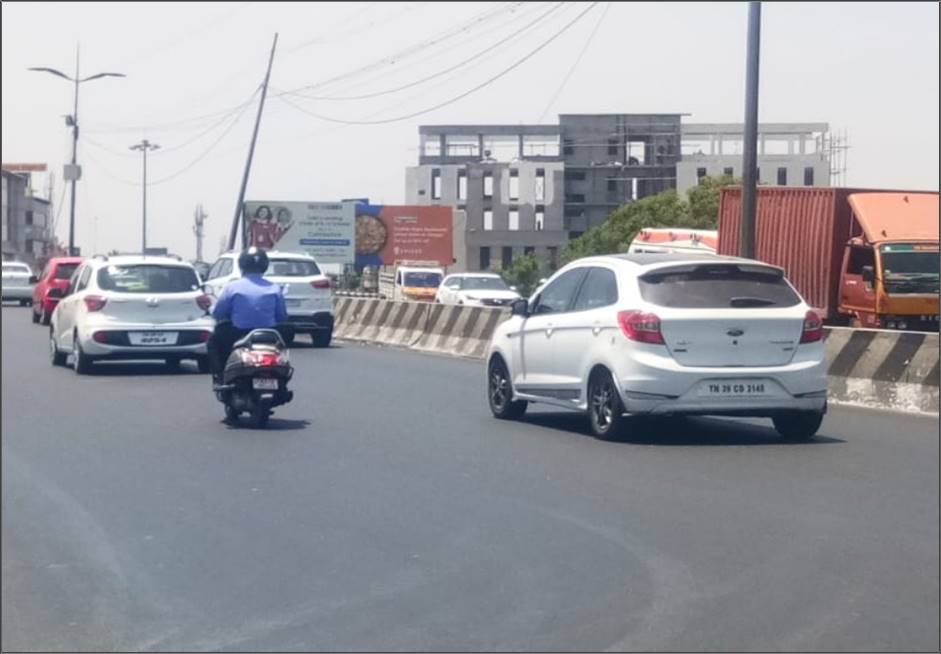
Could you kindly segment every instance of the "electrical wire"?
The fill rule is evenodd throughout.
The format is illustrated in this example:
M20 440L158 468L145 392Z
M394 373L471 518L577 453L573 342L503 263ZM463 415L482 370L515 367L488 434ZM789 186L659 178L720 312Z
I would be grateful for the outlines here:
M281 95L277 95L278 99L301 112L323 121L341 124L362 125L372 125L393 123L423 115L452 104L491 84L501 78L527 61L550 44L575 24L596 6L599 2L593 2L577 16L549 38L534 49L494 76L459 95L425 109L401 116L378 120L348 120L327 116L310 111L286 99Z
M411 46L361 67L319 82L291 89L285 93L317 89L342 80L347 79L385 65L392 65L416 53L438 44L481 23L485 23L525 3L521 2L505 3L506 4L495 9L489 9L476 15L459 26L451 29L440 35L433 38Z
M558 2L547 11L526 25L495 43L450 67L401 86L371 93L349 96L311 96L294 93L287 94L311 100L345 101L367 99L395 93L416 86L454 71L490 53L495 49L503 45L538 24L563 6L565 2Z
M607 2L605 7L598 20L588 37L580 52L548 103L536 123L541 123L544 118L557 99L559 95L563 90L591 44L606 15L610 9L611 3Z

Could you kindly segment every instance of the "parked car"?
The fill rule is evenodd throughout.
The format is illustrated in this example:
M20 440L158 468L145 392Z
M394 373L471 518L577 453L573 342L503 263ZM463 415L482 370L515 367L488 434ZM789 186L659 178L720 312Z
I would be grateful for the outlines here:
M50 296L49 291L54 288L64 291L68 288L70 278L82 261L83 257L59 257L50 259L39 278L32 295L32 322L48 325L52 314L60 298Z
M27 306L32 302L33 286L37 280L29 266L20 262L2 262L2 292L0 292L0 300L4 301L13 300L18 301L21 306Z
M488 396L491 410L497 418L521 417L529 402L539 402L587 412L595 436L612 437L622 427L625 415L713 415L770 417L777 431L787 439L809 439L817 432L827 407L827 380L821 317L806 304L779 268L747 259L677 254L626 254L579 259L562 268L529 300L515 301L510 319L496 328L488 355Z
M491 273L462 273L447 276L438 289L435 301L444 304L451 304L481 306L501 306L510 305L514 300L521 299L515 288L508 286L499 275Z
M331 282L322 272L314 258L306 254L268 251L269 267L265 277L283 288L289 317L288 322L278 327L285 341L290 344L297 332L309 333L315 347L326 347L331 343L334 326L333 293ZM208 293L217 298L228 281L241 277L238 261L239 252L230 252L222 255L213 265L208 274L205 287Z
M201 372L209 372L206 345L215 323L207 313L212 301L200 289L200 280L192 265L171 257L127 255L86 259L75 271L66 290L50 289L50 295L63 295L50 319L50 350L52 365L64 365L70 354L77 374L88 374L94 362L110 359L161 359L171 366L178 366L182 359L194 359Z

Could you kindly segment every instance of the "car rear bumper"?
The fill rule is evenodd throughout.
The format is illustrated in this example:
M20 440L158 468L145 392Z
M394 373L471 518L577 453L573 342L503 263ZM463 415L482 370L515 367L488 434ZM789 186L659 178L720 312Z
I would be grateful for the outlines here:
M28 286L20 287L15 286L11 287L2 287L2 300L19 300L32 299L33 293L33 288Z
M79 335L83 352L90 356L98 358L161 358L171 356L202 356L207 354L206 338L214 330L214 323L209 318L191 322L171 324L146 324L120 323L103 320L89 323ZM178 332L176 344L170 345L131 345L129 332ZM93 337L98 332L104 332L104 342L100 342Z
M296 331L332 331L334 327L334 316L329 312L323 311L309 314L289 314L287 321L278 326L279 329L292 329Z
M622 400L629 413L705 415L742 415L765 416L788 411L821 411L825 409L827 398L827 369L822 343L799 347L791 362L782 366L748 367L681 367L669 355L652 348L636 354L618 375ZM761 384L762 392L754 395L732 394L716 396L710 393L710 386L727 387L753 386Z

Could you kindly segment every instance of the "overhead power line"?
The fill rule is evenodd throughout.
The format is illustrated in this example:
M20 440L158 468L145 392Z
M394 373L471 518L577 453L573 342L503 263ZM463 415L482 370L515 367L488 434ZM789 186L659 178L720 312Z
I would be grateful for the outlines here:
M284 93L277 96L281 101L304 113L321 120L340 124L365 125L385 124L410 119L439 109L454 103L495 82L530 59L554 41L600 3L593 2L572 20L555 33L548 39L509 66L490 78L459 95L430 107L406 115L377 120L348 120L327 116L310 111L284 98Z
M447 68L404 85L381 91L357 95L339 96L312 96L289 92L286 94L313 100L345 101L367 99L394 93L420 85L426 82L456 70L478 59L491 53L494 49L503 45L538 24L563 6L565 2L558 2L547 11L519 29L495 43L467 58Z
M545 107L537 122L542 122L545 116L554 104L560 94L563 90L591 44L606 15L610 9L611 3L607 2L605 8L599 17L597 22L587 38L585 43L557 89Z

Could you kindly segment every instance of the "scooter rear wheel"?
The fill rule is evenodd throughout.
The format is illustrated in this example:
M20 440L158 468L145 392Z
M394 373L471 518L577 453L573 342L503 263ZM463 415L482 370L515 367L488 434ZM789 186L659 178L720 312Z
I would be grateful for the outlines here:
M252 427L258 429L263 428L267 425L271 411L266 407L257 407L250 411L250 423Z
M224 406L225 411L225 415L226 421L233 424L237 422L239 418L240 412L230 405L227 402Z

